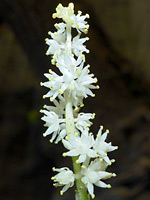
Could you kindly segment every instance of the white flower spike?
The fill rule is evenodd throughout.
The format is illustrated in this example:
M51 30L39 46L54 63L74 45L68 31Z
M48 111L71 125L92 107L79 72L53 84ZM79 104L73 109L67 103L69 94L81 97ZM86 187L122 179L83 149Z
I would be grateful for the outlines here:
M60 192L61 195L63 195L63 193L67 191L70 186L71 188L74 184L75 178L73 173L69 168L65 167L64 168L60 168L60 169L53 168L53 171L59 172L58 174L51 178L54 182L57 182L54 185L55 187L60 186L64 186L62 190Z
M54 186L62 186L60 193L61 195L76 183L77 189L75 196L75 200L89 200L89 196L93 199L95 197L94 190L94 185L103 188L112 188L109 184L104 183L102 180L117 176L113 173L106 172L107 167L115 160L108 157L108 153L118 148L117 146L112 146L111 142L107 144L106 139L109 132L107 129L102 135L103 126L101 126L95 139L93 134L89 131L92 124L91 119L94 119L95 114L79 112L79 111L84 105L83 100L89 96L94 97L95 95L92 91L92 89L99 89L99 85L94 85L97 83L97 79L89 70L90 65L85 65L86 60L84 53L89 53L89 51L84 44L90 38L86 37L82 37L83 32L85 35L88 31L89 26L86 19L90 18L88 14L82 15L82 11L78 11L78 15L74 13L74 3L70 3L66 8L61 4L58 5L56 9L56 13L53 14L53 18L58 18L64 21L54 25L57 30L53 33L49 31L48 33L51 38L46 38L45 41L48 46L46 54L51 56L51 63L57 67L60 73L58 74L51 70L43 75L48 79L46 82L41 82L40 85L48 88L48 92L43 96L43 100L48 97L50 101L50 105L44 105L40 112L45 115L41 119L45 122L44 126L48 128L43 135L44 137L51 135L50 143L51 142L55 141L55 143L61 142L66 150L63 154L64 157L68 156L72 157L74 171L70 170L69 168L65 167L59 169L53 168L53 171L58 172L52 179L54 182ZM76 33L74 37L72 35L72 29L75 29Z

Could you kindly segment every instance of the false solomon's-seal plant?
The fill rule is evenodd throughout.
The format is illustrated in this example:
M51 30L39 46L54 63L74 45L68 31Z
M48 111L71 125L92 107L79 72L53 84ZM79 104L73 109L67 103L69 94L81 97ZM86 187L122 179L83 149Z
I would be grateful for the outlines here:
M115 160L108 157L108 153L118 148L118 147L106 142L107 135L109 134L109 130L103 131L103 127L101 125L96 137L90 132L90 127L93 123L89 121L95 117L95 113L88 113L78 112L84 106L83 99L89 96L95 96L91 89L98 89L99 85L95 85L97 81L93 74L91 74L89 69L90 65L85 65L85 57L84 53L89 53L89 51L84 44L89 39L88 37L82 38L81 34L87 34L89 26L86 20L90 16L87 14L83 16L81 11L78 11L78 15L74 13L74 3L69 3L68 7L64 7L60 4L57 6L56 11L52 16L54 18L59 18L63 21L55 24L56 32L48 32L51 38L51 39L46 38L45 40L48 48L46 55L51 55L51 63L59 69L60 75L51 70L43 75L48 79L45 83L41 82L41 86L46 86L49 90L43 97L43 99L48 98L53 102L53 106L46 105L39 111L45 115L41 119L45 122L44 126L47 128L43 136L51 135L50 143L54 142L57 143L62 142L66 150L63 154L64 157L68 156L72 157L73 165L73 170L69 169L68 167L58 168L53 167L53 171L57 174L51 178L54 182L54 186L62 186L60 193L61 195L76 183L75 196L76 200L88 200L95 197L94 190L94 185L103 188L111 188L111 185L106 183L105 180L116 176L115 173L106 172L107 167L112 164ZM72 29L75 29L76 33L75 37L72 36Z

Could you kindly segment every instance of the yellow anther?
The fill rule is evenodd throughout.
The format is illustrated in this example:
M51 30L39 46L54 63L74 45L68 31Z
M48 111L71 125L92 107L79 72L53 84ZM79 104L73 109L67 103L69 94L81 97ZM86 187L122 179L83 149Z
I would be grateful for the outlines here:
M86 26L86 27L88 30L90 26L89 25L88 23Z
M95 94L93 94L92 97L95 97Z
M47 38L45 38L45 42L46 42L50 39Z
M118 146L115 147L117 151L118 147Z
M63 191L61 189L60 194L61 195L63 195Z
M49 69L49 73L52 73L52 71L53 70Z
M80 106L81 108L84 107L84 104L81 104Z
M88 33L88 29L84 29L84 33L87 34Z
M94 113L93 112L91 119L94 119L96 114Z
M109 134L109 130L107 128L106 133Z
M68 155L65 153L63 153L62 156L65 157Z
M101 164L103 161L103 159L101 157L100 160Z
M61 54L59 53L55 54L58 56Z
M51 97L50 96L50 101L53 102L53 98Z
M94 154L96 155L93 157L97 158L98 156L98 154Z
M57 37L58 35L58 33L56 32L54 32L54 36Z
M53 56L53 59L56 60L58 58L55 56Z
M43 137L46 137L45 133L43 133Z
M51 33L52 32L48 31L48 35L51 35Z
M58 23L54 24L55 27L58 28L58 24L56 24Z
M76 111L80 108L78 107L77 107L73 110Z
M99 89L100 88L99 85L96 85L96 88Z
M82 13L83 12L79 10L78 13L79 14L81 15Z
M40 85L43 86L43 82L40 82Z
M59 93L62 94L63 94L64 91L61 89L59 89Z
M90 18L89 14L86 14L86 17L89 18Z
M79 26L77 23L75 26L78 30Z
M46 98L44 94L43 97L44 100Z
M103 130L103 126L101 124L100 129Z
M51 77L50 76L49 81L53 80L53 77Z
M94 193L93 195L92 193L91 198L94 199L95 197Z
M107 156L107 153L104 153L104 156Z
M48 57L49 53L48 52L45 53Z
M66 136L65 139L68 140L69 138L69 136ZM70 133L71 133L71 132L70 131Z
M108 165L111 166L112 164L110 161Z
M55 180L56 178L55 177L51 177L51 180Z
M75 136L78 136L79 135L77 131L75 134Z
M51 64L54 65L55 64L55 60L53 59L51 59Z
M93 133L91 132L88 134L93 135Z
M53 140L49 140L50 143L53 143Z
M55 167L54 168L53 166L52 171L55 171Z
M56 189L58 185L56 183L52 185L55 187Z
M96 78L94 78L94 82L97 83L98 79Z
M57 68L59 65L57 62L56 64Z
M43 108L46 108L47 106L48 105L44 105Z
M39 112L42 113L42 109L41 108Z
M85 55L83 53L81 56L83 60L84 63L85 61Z
M89 68L90 66L88 63L87 67Z
M76 73L79 77L82 73L82 70L81 69L77 69L76 72Z
M107 188L109 188L110 190L111 186L110 183L109 185L108 183Z
M86 169L86 166L84 165L81 166L82 169Z
M54 12L52 15L52 19L53 17L55 19L57 16L56 12L55 14Z
M111 175L114 177L116 177L116 174L114 173Z

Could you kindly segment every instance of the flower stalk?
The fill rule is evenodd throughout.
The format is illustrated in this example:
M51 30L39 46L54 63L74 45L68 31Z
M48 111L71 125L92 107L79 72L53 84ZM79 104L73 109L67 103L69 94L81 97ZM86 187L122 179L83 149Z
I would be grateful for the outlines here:
M49 98L53 105L53 106L44 105L40 112L45 115L41 118L45 123L44 126L48 128L43 135L44 137L50 135L51 137L50 142L54 142L57 144L61 142L66 150L63 154L64 157L68 156L72 157L73 165L73 171L67 167L59 168L53 168L53 171L58 172L55 176L51 178L54 182L54 186L62 186L61 195L76 183L76 189L77 187L75 198L77 200L88 200L95 197L94 190L94 185L103 188L112 188L109 184L104 183L103 180L116 176L115 173L106 172L107 167L113 163L115 159L110 159L107 154L109 152L118 148L118 147L106 142L109 131L107 129L103 134L103 126L101 126L95 139L89 128L92 124L91 119L94 119L96 113L79 113L79 111L83 106L83 99L89 96L95 97L91 89L99 89L99 86L94 84L98 81L94 76L94 74L90 74L89 65L85 65L85 57L84 53L89 53L89 51L84 44L90 38L86 37L81 39L81 34L87 34L89 26L86 21L86 18L90 18L88 14L82 15L82 11L78 11L78 15L74 14L74 4L70 3L67 8L59 4L56 9L56 13L53 14L53 18L59 18L63 20L63 22L55 24L56 32L48 32L52 39L45 38L46 43L49 47L45 55L52 55L51 63L60 69L61 76L57 74L50 69L49 72L43 75L49 80L39 84L48 88L49 90L43 98ZM73 38L71 32L73 28L77 30L77 35Z

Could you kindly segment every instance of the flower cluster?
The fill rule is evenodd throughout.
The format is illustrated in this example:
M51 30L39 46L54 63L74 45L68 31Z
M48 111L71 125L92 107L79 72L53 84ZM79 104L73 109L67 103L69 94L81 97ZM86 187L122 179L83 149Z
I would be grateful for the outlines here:
M95 96L91 89L97 89L100 87L94 84L98 81L89 70L90 65L85 65L85 57L84 53L89 53L89 51L84 44L90 38L86 37L81 39L81 33L87 33L89 26L85 18L89 18L89 14L83 15L81 11L78 11L78 15L74 14L74 4L70 3L67 8L59 4L56 9L56 13L53 14L53 18L59 18L63 20L63 22L55 24L56 32L48 32L52 39L45 38L48 49L45 55L51 55L51 63L59 69L60 73L59 75L50 69L48 73L43 74L48 80L39 84L46 87L50 90L42 98L49 98L54 105L52 106L44 105L43 109L39 111L45 115L41 119L45 122L44 126L48 128L43 135L44 136L51 135L50 143L51 142L55 141L55 143L62 142L67 151L62 155L65 156L77 157L76 161L73 165L80 165L80 171L76 172L71 171L69 168L65 167L59 169L53 168L54 171L59 172L51 179L55 182L54 186L64 186L60 192L61 196L68 188L73 186L75 181L79 179L87 190L91 197L95 198L93 185L104 188L110 188L111 186L101 181L116 175L113 173L106 172L106 169L114 160L108 157L107 153L118 148L110 143L105 142L109 131L107 130L102 134L103 126L100 127L96 139L89 131L92 124L91 119L94 119L96 113L79 113L79 110L84 106L83 99L89 96ZM72 37L71 30L76 29L78 34L74 37Z

